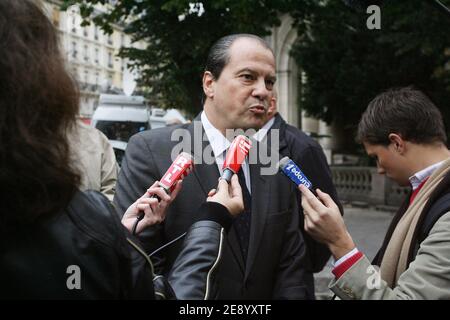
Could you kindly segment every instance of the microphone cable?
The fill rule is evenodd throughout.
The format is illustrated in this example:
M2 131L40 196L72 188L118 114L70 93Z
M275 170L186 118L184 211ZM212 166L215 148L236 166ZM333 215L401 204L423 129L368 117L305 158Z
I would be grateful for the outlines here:
M438 0L434 0L433 2L434 6L440 9L441 11L442 9L442 13L446 13L446 14L450 15L450 9L448 7Z
M160 247L149 254L148 257L150 257L150 258L155 254L161 251L170 245L181 239L186 236L187 232L184 232L184 233Z
M137 226L142 219L143 219L144 215L145 214L141 214L137 216L132 228L132 235L136 235L136 232Z

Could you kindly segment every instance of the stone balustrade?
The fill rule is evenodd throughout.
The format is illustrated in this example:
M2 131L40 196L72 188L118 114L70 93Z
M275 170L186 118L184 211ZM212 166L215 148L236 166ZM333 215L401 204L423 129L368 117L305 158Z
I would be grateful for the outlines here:
M396 206L400 205L402 200L408 192L409 188L407 187L400 187L394 182L382 175L378 174L376 168L372 167L340 166L331 166L332 176L335 187L341 200L353 202L354 201L365 202L372 205L379 205Z

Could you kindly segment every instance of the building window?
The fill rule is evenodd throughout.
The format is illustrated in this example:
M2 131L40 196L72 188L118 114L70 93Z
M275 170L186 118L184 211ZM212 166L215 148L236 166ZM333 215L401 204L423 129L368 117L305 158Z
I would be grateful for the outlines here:
M84 81L86 85L89 83L89 74L88 70L85 70L84 73Z
M84 60L87 61L89 60L88 49L88 45L84 45Z
M113 77L112 73L108 73L108 77L107 81L108 87L111 87L113 83Z
M78 79L78 69L75 67L73 67L72 70L72 76L76 79Z
M98 40L98 27L96 26L94 26L94 39L97 40Z
M107 37L107 43L111 45L112 45L113 41L112 43L112 34L108 34Z
M95 48L95 63L98 64L99 60L99 49L97 48Z
M112 53L110 52L108 52L108 67L111 68L113 67L112 60Z
M72 32L75 33L76 33L76 17L75 12L72 11L71 14L72 28Z
M74 40L71 44L71 52L72 58L76 59L77 57L77 45L75 41Z

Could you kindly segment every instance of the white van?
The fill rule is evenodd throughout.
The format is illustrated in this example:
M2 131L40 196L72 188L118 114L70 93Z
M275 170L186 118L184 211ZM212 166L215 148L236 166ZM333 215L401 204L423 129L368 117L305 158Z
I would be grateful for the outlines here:
M99 100L98 106L94 113L90 124L104 133L109 140L116 154L117 159L120 164L128 142L131 137L136 133L150 129L154 129L166 126L168 122L176 119L178 123L185 123L186 120L177 109L166 110L158 108L151 108L147 106L145 99L141 96L132 96L109 94L101 94Z
M109 140L128 142L129 138L134 134L151 128L150 119L151 112L149 107L146 104L144 97L140 96L131 96L107 94L101 94L99 100L99 104L92 117L91 125L102 131L107 136Z
M174 124L182 124L187 122L186 118L176 109L170 109L166 110L159 108L152 108L151 111L150 121L152 129L163 127Z
M162 109L157 108L153 108L151 109L150 120L151 128L154 129L167 126L166 125L166 118L165 120L166 111Z

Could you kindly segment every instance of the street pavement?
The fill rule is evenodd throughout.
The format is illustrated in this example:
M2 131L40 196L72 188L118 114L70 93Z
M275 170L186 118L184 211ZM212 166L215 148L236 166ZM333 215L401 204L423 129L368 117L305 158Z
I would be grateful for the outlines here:
M358 249L364 253L370 260L375 256L378 250L381 245L390 222L395 212L389 211L380 211L375 209L374 207L362 208L347 206L344 209L344 219L349 232L353 239ZM315 279L315 283L316 299L330 299L333 294L328 288L328 285L333 276L331 272L332 266L331 267L332 258L330 260L325 268L321 272L314 275Z

